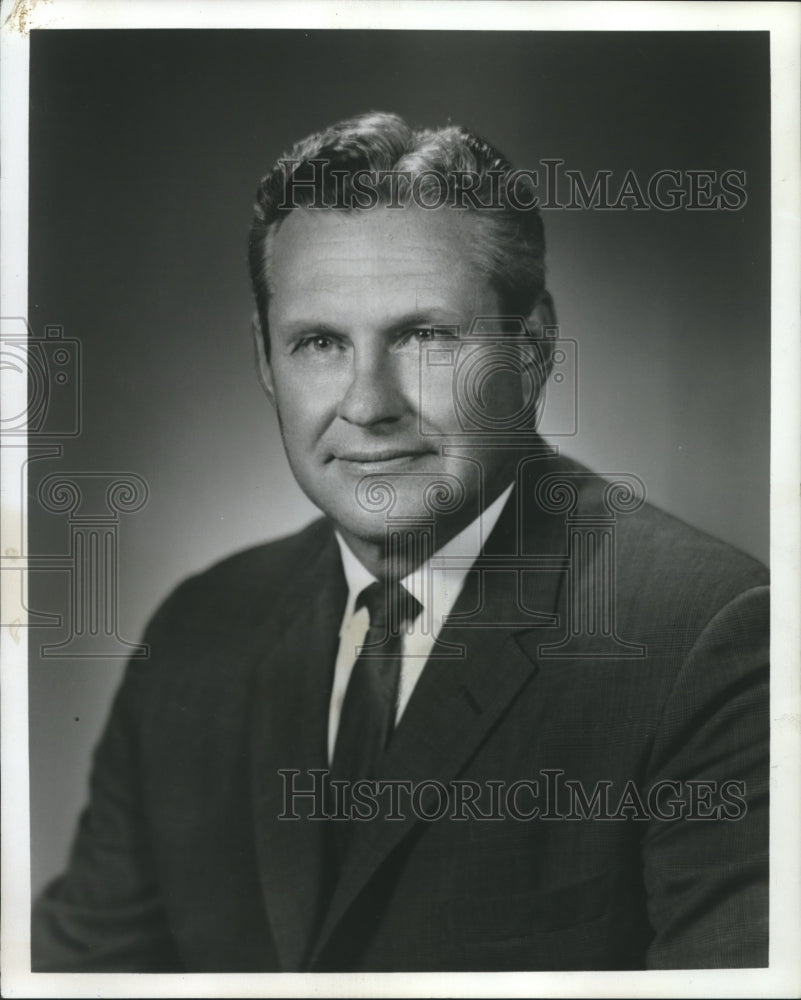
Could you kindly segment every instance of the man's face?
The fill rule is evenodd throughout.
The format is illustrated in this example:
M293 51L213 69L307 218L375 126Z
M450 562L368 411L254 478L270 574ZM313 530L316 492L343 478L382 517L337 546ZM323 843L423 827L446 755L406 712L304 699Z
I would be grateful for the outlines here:
M498 316L498 296L470 259L469 247L479 236L475 223L465 212L383 208L360 212L294 210L278 230L273 245L269 315L271 356L263 374L276 405L286 451L294 474L307 496L337 524L347 539L376 544L385 538L387 518L427 522L432 516L432 483L441 482L457 493L456 512L446 519L448 536L467 523L512 480L507 451L478 448L481 437L465 437L454 404L453 364L427 364L421 346L433 341L435 348L456 349L476 316ZM520 374L502 365L482 382L482 412L515 413L525 401ZM458 454L448 454L448 446L458 446Z

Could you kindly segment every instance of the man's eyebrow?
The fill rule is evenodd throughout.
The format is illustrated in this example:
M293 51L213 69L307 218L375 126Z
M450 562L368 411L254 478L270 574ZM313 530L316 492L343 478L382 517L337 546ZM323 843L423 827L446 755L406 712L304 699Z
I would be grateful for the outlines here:
M456 314L447 309L433 308L429 310L419 310L391 319L381 331L390 335L412 327L439 327L448 328L451 332L458 333L462 325L458 320ZM306 318L300 316L281 324L283 336L289 339L301 335L347 336L348 329L320 319Z
M347 332L333 324L318 320L298 318L282 325L283 335L287 340L299 335L309 335L342 336Z
M415 311L392 321L388 328L390 332L395 332L412 327L448 327L458 331L460 324L453 312L437 308L426 310Z

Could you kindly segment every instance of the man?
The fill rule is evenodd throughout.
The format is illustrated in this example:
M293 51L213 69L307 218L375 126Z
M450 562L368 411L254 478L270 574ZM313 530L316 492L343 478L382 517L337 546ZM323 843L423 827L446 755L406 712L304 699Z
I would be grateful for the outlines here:
M645 504L635 475L601 478L557 454L535 434L539 406L554 354L555 312L545 287L543 226L520 179L500 153L465 130L413 131L395 115L374 114L343 122L298 144L261 183L250 242L259 366L295 477L326 517L292 537L239 554L180 585L148 628L149 662L129 667L95 758L91 794L66 875L48 888L34 911L34 969L242 971L597 969L756 966L767 963L767 577L760 564Z

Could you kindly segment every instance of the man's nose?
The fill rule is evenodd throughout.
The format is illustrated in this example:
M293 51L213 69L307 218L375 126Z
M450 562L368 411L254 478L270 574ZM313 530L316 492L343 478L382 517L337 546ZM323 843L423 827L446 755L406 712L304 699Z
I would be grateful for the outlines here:
M394 360L385 350L373 349L364 352L355 352L350 381L338 407L338 416L349 423L366 427L399 420L407 406Z

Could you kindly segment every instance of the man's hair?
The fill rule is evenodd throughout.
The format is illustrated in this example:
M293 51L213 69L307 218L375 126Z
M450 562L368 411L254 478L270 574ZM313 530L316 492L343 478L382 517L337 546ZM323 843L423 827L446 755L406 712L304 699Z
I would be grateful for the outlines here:
M506 314L527 317L544 292L544 231L538 209L527 206L534 200L524 185L532 183L527 172L515 174L512 164L499 150L463 127L453 125L437 129L412 129L398 114L371 112L337 123L298 142L290 152L281 157L259 185L249 237L249 268L265 349L269 357L268 306L271 292L269 276L274 236L287 214L296 208L330 208L358 211L379 205L406 206L415 203L431 207L441 202L471 212L480 227L479 238L470 244L477 265L493 287ZM364 204L364 186L359 183L366 176L375 194Z

